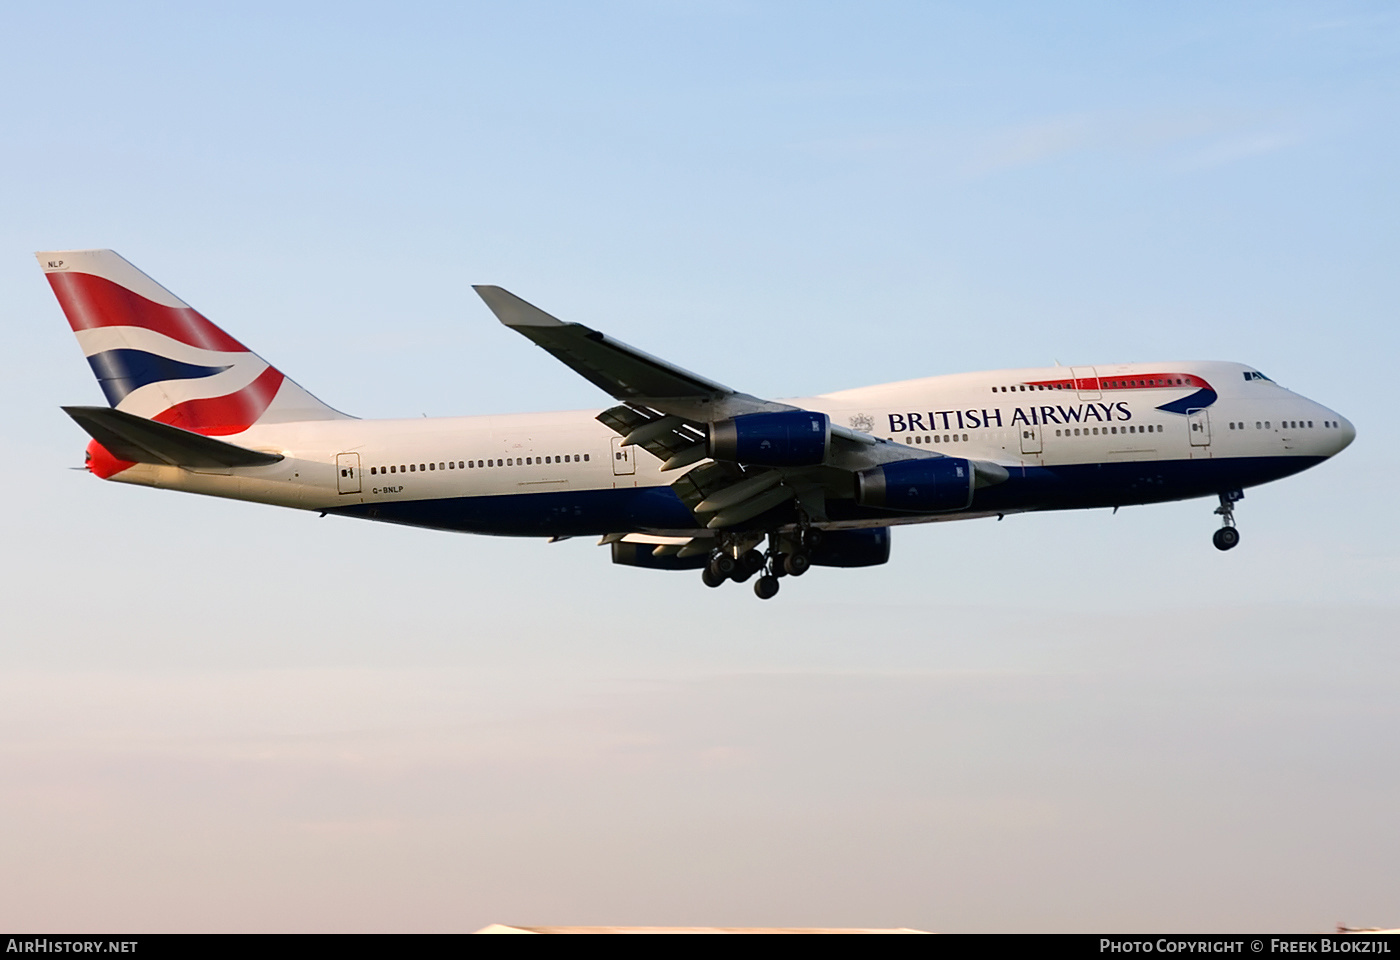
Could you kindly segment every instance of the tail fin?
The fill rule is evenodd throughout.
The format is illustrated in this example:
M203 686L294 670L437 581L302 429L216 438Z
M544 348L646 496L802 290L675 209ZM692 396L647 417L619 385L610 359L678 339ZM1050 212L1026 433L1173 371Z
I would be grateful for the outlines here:
M111 250L38 252L40 263L110 405L120 411L206 435L228 435L242 432L254 424L348 418L306 392L283 374Z

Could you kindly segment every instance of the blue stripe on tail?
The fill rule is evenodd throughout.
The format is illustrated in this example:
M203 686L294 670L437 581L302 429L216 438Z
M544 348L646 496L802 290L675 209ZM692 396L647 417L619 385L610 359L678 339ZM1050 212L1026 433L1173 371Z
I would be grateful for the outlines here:
M88 360L110 405L116 407L122 399L135 390L152 383L173 380L185 380L209 377L230 369L231 365L219 366L204 366L182 362L144 351L132 349L113 349L90 356Z

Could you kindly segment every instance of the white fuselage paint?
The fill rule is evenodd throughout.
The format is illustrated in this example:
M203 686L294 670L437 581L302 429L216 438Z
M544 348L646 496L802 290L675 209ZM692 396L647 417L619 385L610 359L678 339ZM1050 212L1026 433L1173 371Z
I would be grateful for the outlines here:
M1266 379L1245 379L1250 367L1221 361L1106 365L1094 369L1104 379L1170 371L1191 374L1207 380L1218 395L1204 412L1209 443L1193 443L1188 415L1155 409L1193 391L1177 387L1102 393L1096 400L1083 399L1076 390L1022 389L1026 384L1070 377L1070 368L1011 370L932 377L785 401L795 406L828 413L834 422L925 452L996 462L1009 467L1036 467L1141 461L1332 456L1351 443L1355 431L1345 418ZM351 505L473 497L508 497L530 493L666 486L685 471L662 472L658 459L634 448L635 472L617 476L613 466L615 433L595 420L598 410L490 416L391 420L322 420L258 425L224 440L249 448L280 453L285 459L270 466L204 471L139 463L113 476L113 480L311 510L324 510ZM1017 409L1072 407L1095 402L1111 408L1106 419L1064 423L1038 422L1039 443L1026 443ZM359 456L358 492L345 492L337 457ZM509 461L509 466L457 468L466 462ZM910 429L910 413L922 414L921 430ZM958 426L957 411L979 411Z

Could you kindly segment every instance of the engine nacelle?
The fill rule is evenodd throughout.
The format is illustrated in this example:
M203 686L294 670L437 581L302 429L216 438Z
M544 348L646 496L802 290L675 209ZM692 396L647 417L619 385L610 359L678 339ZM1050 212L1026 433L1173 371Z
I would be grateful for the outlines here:
M864 506L915 512L943 512L964 509L971 504L976 472L968 459L941 457L896 461L857 473L856 501Z
M830 445L831 432L829 416L809 411L787 411L783 412L751 414L709 424L708 453L711 459L776 467L817 465L825 461Z
M850 568L879 565L887 562L890 554L891 537L889 527L849 530L821 530L821 540L810 552L810 560L813 565Z

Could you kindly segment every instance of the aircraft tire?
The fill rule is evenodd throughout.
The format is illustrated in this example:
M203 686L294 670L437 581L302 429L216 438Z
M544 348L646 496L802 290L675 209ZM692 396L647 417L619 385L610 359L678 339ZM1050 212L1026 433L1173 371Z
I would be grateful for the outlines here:
M727 578L714 569L714 565L708 565L702 571L702 580L707 587L715 588L721 586Z
M802 576L810 567L810 560L805 553L794 553L786 556L784 560L784 568L789 575L794 576Z
M1225 551L1232 549L1239 543L1240 537L1238 530L1233 527L1223 527L1216 531L1213 537L1213 544L1218 550Z
M769 575L765 575L756 581L754 589L755 595L764 600L770 599L778 593L780 585L776 577Z

